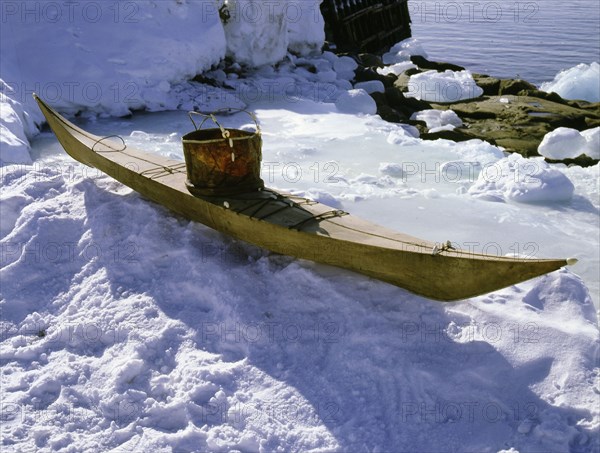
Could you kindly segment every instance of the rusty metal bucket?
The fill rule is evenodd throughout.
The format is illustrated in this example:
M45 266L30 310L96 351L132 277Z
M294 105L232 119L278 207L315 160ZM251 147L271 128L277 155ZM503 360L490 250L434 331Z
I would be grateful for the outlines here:
M207 115L196 112L189 112L190 118L196 130L183 136L182 140L188 178L186 182L189 191L195 196L224 196L260 190L264 187L264 183L260 176L262 153L262 143L260 127L254 115L244 110L238 110L248 114L255 123L256 131L254 132L236 129L224 128L217 120L214 113ZM219 128L202 129L207 120L211 121ZM193 118L193 113L204 118L198 127Z

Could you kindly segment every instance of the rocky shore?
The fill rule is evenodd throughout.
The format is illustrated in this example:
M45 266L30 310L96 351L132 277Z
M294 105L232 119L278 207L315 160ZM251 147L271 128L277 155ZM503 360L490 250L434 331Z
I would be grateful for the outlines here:
M411 56L411 61L416 66L405 71L399 75L393 74L382 75L378 69L385 66L380 56L369 54L350 55L360 64L356 71L355 82L380 81L383 85L383 90L370 93L377 105L377 113L387 121L412 124L418 128L423 139L434 140L441 138L457 141L464 141L477 138L505 148L507 152L518 153L526 157L539 156L538 147L547 133L561 126L582 131L600 126L600 103L562 99L558 94L542 91L527 81L515 79L500 79L482 74L471 74L477 85L483 89L483 95L472 99L449 102L429 102L408 96L410 76L427 71L461 71L466 69L450 63L432 62L421 56ZM462 121L462 125L449 130L430 131L425 122L414 119L416 113L428 109L453 110ZM545 159L549 162L558 162L588 166L596 164L598 160L583 154L573 159L555 160Z

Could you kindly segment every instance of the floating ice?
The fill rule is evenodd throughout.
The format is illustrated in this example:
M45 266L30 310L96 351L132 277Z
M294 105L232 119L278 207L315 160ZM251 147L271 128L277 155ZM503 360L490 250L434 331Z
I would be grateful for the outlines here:
M559 72L551 82L545 82L541 85L541 89L547 92L555 92L564 98L586 100L592 102L600 102L600 66L596 61L589 65L583 63L569 69Z
M476 84L470 72L466 70L460 71L455 71L447 70L442 73L432 70L410 76L408 84L408 92L405 97L413 97L430 102L437 102L442 103L451 102L480 97L483 93L483 89Z

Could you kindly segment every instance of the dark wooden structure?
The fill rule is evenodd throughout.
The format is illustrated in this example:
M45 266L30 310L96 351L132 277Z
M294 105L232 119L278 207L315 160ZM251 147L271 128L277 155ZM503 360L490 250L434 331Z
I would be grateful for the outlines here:
M327 39L336 44L338 50L347 51L369 52L374 53L384 51L396 43L411 36L410 23L410 18L407 0L324 0L321 6L321 10L325 19Z

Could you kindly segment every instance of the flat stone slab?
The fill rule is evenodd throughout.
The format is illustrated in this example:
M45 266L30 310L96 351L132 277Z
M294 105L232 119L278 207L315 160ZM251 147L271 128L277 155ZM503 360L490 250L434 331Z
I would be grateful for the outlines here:
M545 134L559 127L570 127L579 131L600 126L600 104L589 104L583 109L578 103L558 102L529 95L510 95L483 96L477 99L461 102L438 104L432 102L432 107L439 110L452 109L463 120L464 126L455 129L455 134L465 133L465 139L476 137L504 147L508 152L516 152L526 157L539 156L537 149ZM427 134L422 138L431 139L435 138L435 134Z

